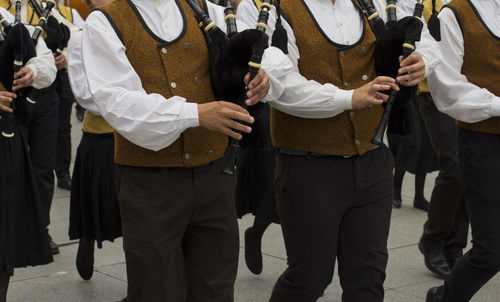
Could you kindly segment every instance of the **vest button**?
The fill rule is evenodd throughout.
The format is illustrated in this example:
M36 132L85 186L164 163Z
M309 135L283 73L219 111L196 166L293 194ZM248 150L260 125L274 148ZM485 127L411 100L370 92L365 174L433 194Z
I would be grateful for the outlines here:
M355 113L351 111L349 114L351 118L353 118L355 114L353 114Z
M189 42L185 43L185 47L184 45L185 49L189 49L190 47L190 43Z
M368 76L367 75L363 75L362 78L362 80L366 81L367 79L368 81Z
M207 154L207 155L211 156L215 153L214 152L213 150L209 150Z
M349 83L346 81L344 84L345 87L349 87Z
M163 54L167 54L167 49L166 48L162 48L161 51Z
M342 57L344 57L344 51L340 51L339 55Z
M197 83L195 84L199 83L199 78L197 77L194 78L194 83Z
M177 86L178 85L174 82L171 82L171 86L172 88L176 88Z
M357 138L354 142L358 147L361 143Z
M188 160L189 160L191 156L190 155L189 153L186 153L184 156L185 159Z
M361 53L366 53L367 51L366 47L362 47L361 51L363 52Z

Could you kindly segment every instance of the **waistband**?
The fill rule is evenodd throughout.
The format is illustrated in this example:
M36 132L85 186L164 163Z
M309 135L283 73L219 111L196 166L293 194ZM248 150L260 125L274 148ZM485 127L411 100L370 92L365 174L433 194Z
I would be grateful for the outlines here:
M345 158L349 158L353 157L358 156L358 154L350 155L335 155L327 154L312 152L293 149L287 148L279 148L279 152L283 154L295 156L317 157L328 157ZM367 152L369 152L374 150L380 147L379 145L376 145Z

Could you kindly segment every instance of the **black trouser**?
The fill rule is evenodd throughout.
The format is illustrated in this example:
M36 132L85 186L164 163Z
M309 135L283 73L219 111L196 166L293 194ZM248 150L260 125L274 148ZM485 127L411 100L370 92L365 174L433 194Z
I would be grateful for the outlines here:
M60 178L66 175L70 175L69 166L70 168L71 154L71 127L70 118L73 104L75 100L69 83L68 75L66 69L58 71L56 79L53 85L59 98L59 111L57 135L57 144L56 165L55 169L57 178Z
M124 166L118 166L118 195L120 207L128 283L128 302L233 302L233 292L238 263L239 243L238 228L234 200L235 177L221 174L224 160L220 159L206 166L195 168L140 168Z
M499 181L500 169L500 135L486 134L460 129L458 143L460 166L460 175L463 192L471 224L473 241L473 247L453 268L452 272L445 283L444 301L453 302L465 302L470 300L474 294L500 270L500 185Z
M390 151L384 146L363 155L349 158L337 157L278 155L275 186L278 209L288 256L288 268L279 278L274 288L270 301L275 302L312 302L318 299L332 280L336 258L338 258L340 283L343 289L342 302L378 302L384 300L384 290L383 286L388 256L387 247L393 193L392 178L393 159Z
M26 132L28 139L29 151L37 181L41 202L44 209L47 225L50 225L50 211L54 189L54 173L56 154L57 134L58 112L58 98L53 86L40 90L35 90L31 98L36 101L33 117L26 126Z
M441 249L445 251L446 256L455 259L458 255L455 253L460 253L466 247L468 231L468 220L467 213L461 191L459 179L458 159L457 150L457 127L454 120L450 117L438 111L434 103L430 93L421 93L417 98L420 112L435 153L439 160L440 170L438 176L436 177L428 211L428 219L424 225L424 229L422 237L425 247L431 249Z

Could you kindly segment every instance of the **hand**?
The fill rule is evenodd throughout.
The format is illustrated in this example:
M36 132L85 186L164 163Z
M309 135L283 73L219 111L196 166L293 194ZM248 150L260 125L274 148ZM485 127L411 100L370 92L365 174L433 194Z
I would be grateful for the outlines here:
M57 70L60 70L66 68L67 64L67 60L65 55L61 54L57 55L56 53L53 53Z
M247 93L248 98L245 103L249 106L254 105L267 95L270 87L270 82L269 77L261 68L258 73L252 81L248 85L249 78L251 74L247 73L244 79L244 83L248 86L249 91Z
M212 102L198 105L199 124L207 129L221 132L235 139L241 140L242 135L232 130L237 130L248 133L252 132L250 127L243 124L241 122L252 124L254 122L254 118L249 115L248 111L244 109L240 106L233 103L221 101Z
M28 67L22 67L18 72L14 74L14 78L12 90L14 91L18 90L22 88L28 87L32 85L35 77L33 71Z
M15 99L17 96L13 93L5 91L0 91L0 101L11 103L13 99ZM0 105L0 110L11 113L13 112L12 108L10 108L1 104Z
M405 59L401 56L399 58L401 68L397 72L402 76L398 76L396 79L401 85L406 86L414 86L424 80L425 76L425 64L421 55L413 53Z
M385 94L378 92L392 89L399 92L399 88L394 79L389 77L383 76L379 76L372 81L359 88L355 89L352 98L352 105L353 109L362 109L368 106L369 104L378 105L388 100L389 96Z

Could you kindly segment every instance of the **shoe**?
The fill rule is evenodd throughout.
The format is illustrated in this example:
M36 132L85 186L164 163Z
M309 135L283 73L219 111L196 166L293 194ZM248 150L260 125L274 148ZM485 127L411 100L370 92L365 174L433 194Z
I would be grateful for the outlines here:
M58 246L53 240L51 236L49 234L49 245L53 256L54 255L60 254L60 251Z
M71 191L71 177L68 175L63 175L63 176L58 178L58 182L57 186L60 188Z
M428 201L424 198L420 199L414 199L414 203L413 204L414 208L420 209L427 212L428 210L429 205L429 201Z
M393 198L393 207L396 208L401 208L402 204L402 200L400 199Z
M424 256L424 262L426 267L433 273L442 279L446 279L451 273L451 269L446 258L445 257L441 249L426 250L423 243L421 238L418 245L420 251Z
M261 273L263 266L262 262L261 243L261 237L256 238L251 227L245 231L245 260L248 268L252 273L257 275Z
M95 243L93 239L89 241L84 239L80 239L77 253L76 262L77 271L83 280L90 280L92 277L94 269L94 247Z
M426 302L442 302L442 295L443 287L441 286L439 287L434 287L429 289L426 296Z
M450 267L452 270L455 265L463 256L463 250L459 248L448 248L447 250L446 246L443 253L447 260Z
M78 121L82 122L84 118L85 111L86 110L79 106L76 106L76 111L75 109L76 113L75 114Z

